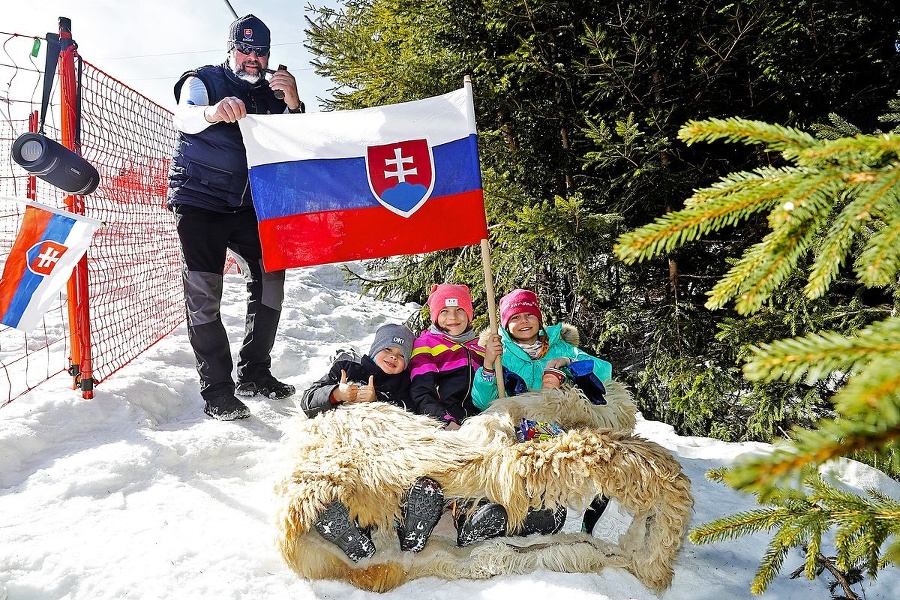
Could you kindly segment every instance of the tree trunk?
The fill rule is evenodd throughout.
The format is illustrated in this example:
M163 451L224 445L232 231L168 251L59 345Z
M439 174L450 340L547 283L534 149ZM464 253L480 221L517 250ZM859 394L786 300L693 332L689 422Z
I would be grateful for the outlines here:
M513 124L509 119L506 112L502 109L498 109L496 114L499 122L503 137L508 149L512 152L518 151L518 145Z
M563 152L563 175L565 191L565 196L571 195L575 190L574 178L572 174L570 165L571 145L567 123L567 116L564 108L562 78L553 73L554 93L554 98L557 109L557 113L560 124L560 139ZM551 51L550 62L551 73L554 66L559 63L559 58L556 43L550 42Z

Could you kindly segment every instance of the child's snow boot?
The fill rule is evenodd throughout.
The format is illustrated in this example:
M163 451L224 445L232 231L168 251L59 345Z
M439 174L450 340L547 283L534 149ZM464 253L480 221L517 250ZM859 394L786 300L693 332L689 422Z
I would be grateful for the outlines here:
M549 535L555 534L561 530L565 522L567 511L566 506L559 506L554 509L550 508L538 509L530 509L522 523L521 529L517 535L526 536L534 534Z
M442 489L439 483L429 478L419 478L409 490L403 509L403 520L397 528L401 551L419 552L423 549L433 529L442 515L444 504L444 498Z
M376 548L369 535L359 528L356 522L350 519L349 511L343 503L337 500L329 504L313 525L322 537L338 546L349 558L355 562L374 555Z
M472 512L469 506L460 506L454 507L454 519L458 530L457 545L463 547L481 541L498 537L506 533L508 521L508 516L504 506L494 503L487 503L480 506Z

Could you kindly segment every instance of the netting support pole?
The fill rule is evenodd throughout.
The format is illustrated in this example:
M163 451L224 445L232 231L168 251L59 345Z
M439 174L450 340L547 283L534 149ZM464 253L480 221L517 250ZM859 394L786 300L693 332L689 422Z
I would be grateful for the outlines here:
M36 192L36 177L33 173L29 173L27 180L26 198L33 201L37 199ZM29 116L29 132L37 133L39 129L39 114L37 111L33 111Z
M93 398L93 374L92 365L87 253L77 264L67 285L71 354L69 374L73 376L73 389L82 389L82 396L86 399ZM75 74L76 46L72 38L70 18L59 17L59 40L61 45L58 67L60 86L61 108L61 144L81 156L79 135L80 99L78 85ZM69 195L66 199L66 204L69 211L79 214L84 214L84 198L80 195Z

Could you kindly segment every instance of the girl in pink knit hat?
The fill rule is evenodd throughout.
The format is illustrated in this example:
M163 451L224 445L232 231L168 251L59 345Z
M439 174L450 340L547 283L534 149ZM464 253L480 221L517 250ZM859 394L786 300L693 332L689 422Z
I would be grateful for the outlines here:
M579 381L593 377L600 382L611 380L611 363L592 356L578 348L578 332L574 327L564 324L544 326L537 295L531 290L515 289L499 300L500 326L499 333L489 337L485 344L487 349L484 366L476 372L473 388L473 403L481 410L485 410L498 395L493 367L496 355L500 356L508 395L550 387L557 388L569 380L566 370L573 371L578 365L578 376L574 379L577 386L585 388ZM565 521L565 507L558 507L555 511L548 508L530 511L523 526L544 534L556 533ZM490 503L480 507L472 516L494 524L498 530L504 530L507 516L505 509L500 504ZM597 496L584 517L584 529L589 533L609 500L603 496Z
M411 394L416 411L440 420L448 430L458 429L466 417L480 412L472 402L472 387L476 371L484 363L485 349L478 344L477 335L472 326L473 312L471 296L467 285L441 284L432 286L428 301L431 324L415 341L411 360ZM454 522L457 528L457 545L462 546L506 534L506 513L501 505L485 504L476 508L461 502L454 504ZM552 511L541 511L524 522L521 536L538 531L529 529L529 521L550 521L550 529L557 530L552 519ZM498 356L501 349L499 342L492 346L492 356Z
M481 410L485 410L498 395L493 368L494 350L498 341L502 347L500 354L504 371L513 373L526 389L534 391L552 383L556 378L544 378L545 373L555 374L575 362L588 361L589 370L601 383L610 380L612 369L610 363L587 353L578 348L578 334L574 327L564 324L544 326L537 295L531 290L516 289L502 297L498 304L501 328L496 336L492 336L486 344L488 350L483 368L478 370L473 385L473 403Z
M443 423L446 429L457 429L466 417L480 412L472 402L471 392L475 371L483 364L485 350L478 343L477 334L472 327L473 305L468 286L446 283L432 286L428 301L431 324L415 341L410 364L411 390L413 408L417 413L433 417Z

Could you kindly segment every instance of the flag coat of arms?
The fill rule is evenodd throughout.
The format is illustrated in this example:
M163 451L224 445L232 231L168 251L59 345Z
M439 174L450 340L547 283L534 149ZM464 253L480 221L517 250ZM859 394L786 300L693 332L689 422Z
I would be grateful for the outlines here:
M345 261L427 252L480 243L487 235L474 114L468 85L460 90L423 100L358 110L292 115L251 115L239 121L247 150L251 188L259 222L266 271Z
M35 327L68 280L74 267L88 249L94 232L101 225L100 221L39 204L28 202L20 230L7 258L0 281L0 323L29 333Z

